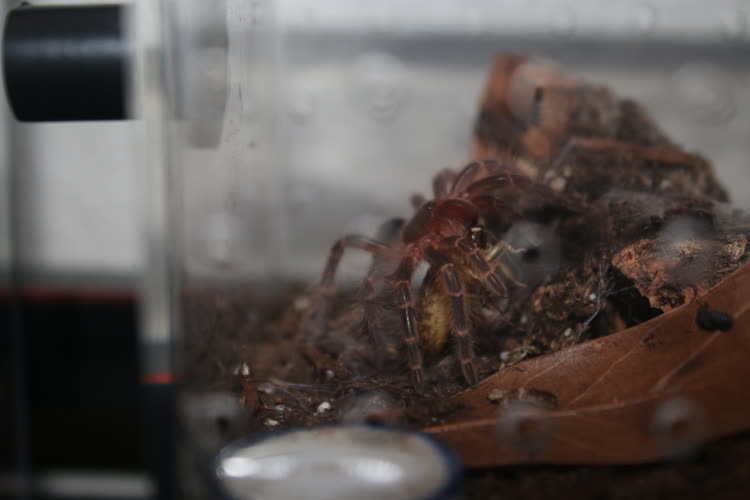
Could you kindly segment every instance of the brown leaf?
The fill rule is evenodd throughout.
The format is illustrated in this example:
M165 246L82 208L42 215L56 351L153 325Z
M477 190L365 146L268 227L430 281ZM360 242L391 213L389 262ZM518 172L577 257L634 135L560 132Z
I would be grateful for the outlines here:
M454 447L467 465L475 467L522 463L618 464L651 461L686 451L703 441L750 428L750 393L745 384L750 377L750 264L746 263L699 299L632 328L508 367L487 378L477 386L453 397L454 402L464 405L465 409L456 413L451 423L425 429ZM705 307L727 313L735 320L728 332L702 330L697 323L698 310ZM518 397L522 394L544 394L545 404L537 404L535 397ZM499 408L497 401L507 394L516 396Z

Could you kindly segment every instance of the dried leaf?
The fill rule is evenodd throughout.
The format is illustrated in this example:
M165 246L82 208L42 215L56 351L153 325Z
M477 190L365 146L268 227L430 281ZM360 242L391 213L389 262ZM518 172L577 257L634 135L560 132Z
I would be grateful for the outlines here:
M624 464L657 460L687 450L703 441L750 428L750 394L745 384L750 377L750 264L745 264L699 299L632 328L508 367L487 378L477 386L453 397L454 402L464 405L465 409L456 413L451 423L425 429L454 447L467 465L475 467L522 463ZM730 331L707 331L698 327L698 311L706 307L729 314L734 320ZM535 397L517 397L521 394L543 394L546 404L537 404ZM517 396L499 407L497 402L505 393Z

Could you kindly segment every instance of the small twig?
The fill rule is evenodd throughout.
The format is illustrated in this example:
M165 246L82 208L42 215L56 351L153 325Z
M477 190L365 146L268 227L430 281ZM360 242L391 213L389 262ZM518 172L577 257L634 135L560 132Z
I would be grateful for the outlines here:
M608 264L601 263L599 271L599 281L597 291L596 307L592 315L587 318L582 325L576 337L576 342L580 341L582 335L594 319L598 316L601 311L602 301L608 297L612 292L606 285L604 278L609 268Z
M601 310L601 295L597 295L596 307L594 313L588 318L584 322L576 337L576 342L580 341L581 336L588 327L593 320L597 317Z

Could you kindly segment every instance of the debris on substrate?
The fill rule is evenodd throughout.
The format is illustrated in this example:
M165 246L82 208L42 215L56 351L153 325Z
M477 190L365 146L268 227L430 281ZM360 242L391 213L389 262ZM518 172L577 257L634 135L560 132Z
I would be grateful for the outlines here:
M547 69L535 71L522 56L499 57L479 113L473 154L476 159L510 151L526 175L560 195L541 204L524 200L523 193L509 193L517 201L518 215L491 221L495 233L523 252L508 255L504 263L522 286L513 286L507 308L502 311L479 293L472 310L479 379L527 359L634 326L696 299L747 260L750 223L745 215L733 210L707 159L676 146L637 103L615 97L610 90L578 81ZM244 413L242 434L336 422L381 421L418 429L443 423L458 409L449 397L467 388L450 347L426 362L426 393L418 394L411 386L403 352L392 355L377 352L364 329L356 289L342 288L335 298L325 336L312 343L304 327L316 305L315 293L300 285L262 297L246 290L197 290L184 296L187 359L186 386L193 392L226 391L234 395ZM397 309L384 304L381 314L392 344L398 345L401 324ZM550 492L567 482L570 475L600 474L574 468L550 473ZM505 479L474 473L470 492ZM553 98L551 105L534 110L521 101L542 94ZM564 119L547 119L555 106L565 110ZM545 90L524 95L521 83ZM518 477L536 481L538 474L531 471Z

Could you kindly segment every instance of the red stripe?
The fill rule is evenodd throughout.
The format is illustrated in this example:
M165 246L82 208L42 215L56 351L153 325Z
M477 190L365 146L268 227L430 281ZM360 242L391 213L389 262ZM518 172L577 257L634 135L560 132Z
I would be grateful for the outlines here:
M142 383L147 384L160 384L173 383L176 379L172 373L168 372L163 372L161 373L153 373L147 374L142 377Z

